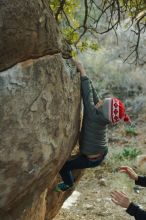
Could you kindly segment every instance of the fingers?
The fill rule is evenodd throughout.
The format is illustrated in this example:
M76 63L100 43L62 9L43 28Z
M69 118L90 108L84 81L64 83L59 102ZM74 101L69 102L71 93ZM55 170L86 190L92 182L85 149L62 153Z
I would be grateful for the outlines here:
M112 197L115 198L120 199L122 195L123 197L123 194L119 191L114 191L112 192L111 193Z
M127 166L120 166L119 169L126 169L130 167Z
M120 168L119 166L119 171L122 171L120 170L125 171L132 171L134 170L130 167L126 166L121 166Z
M121 166L120 168L119 166L119 171L125 173L129 174L129 175L133 173L134 172L133 169L127 166Z
M119 192L115 191L111 193L111 197L113 197L111 199L115 204L120 205L121 195L120 197Z
M131 179L136 180L138 179L138 176L132 168L127 166L121 166L120 168L119 166L119 171L127 174Z
M126 194L120 191L115 191L111 192L112 201L116 204L119 205L124 208L128 208L128 207L130 203L130 201Z
M78 71L79 71L82 66L82 63L81 62L74 59L73 60L74 62Z
M121 205L121 201L122 202L124 197L126 196L124 195L120 192L119 191L115 191L111 193L111 196L115 204Z
M128 171L130 167L126 166L121 166L121 168L120 166L118 170L123 172L127 172Z
M77 67L78 68L84 67L83 66L83 64L81 62L77 61L75 61L75 63Z
M119 193L123 196L127 197L127 196L124 192L120 191Z
M112 202L116 204L117 205L119 205L118 201L113 198L111 198Z
M124 192L118 191L113 191L115 192L111 192L111 195L113 199L120 203L126 198L127 198L127 196Z

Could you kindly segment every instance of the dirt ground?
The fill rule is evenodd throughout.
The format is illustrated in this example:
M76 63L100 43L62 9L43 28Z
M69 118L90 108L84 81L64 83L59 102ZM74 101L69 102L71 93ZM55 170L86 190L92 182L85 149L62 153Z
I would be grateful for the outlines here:
M132 159L118 160L113 160L113 155L115 155L122 151L125 146L130 146L130 148L135 148L141 150L141 154L146 154L146 125L145 123L146 119L146 115L143 115L137 122L136 129L137 135L127 135L125 131L125 126L121 125L116 128L110 129L109 134L109 153L107 158L103 164L96 168L90 169L86 169L84 175L76 187L74 194L78 195L78 199L70 206L69 205L70 202L67 200L68 207L63 206L58 214L54 219L55 220L113 220L130 220L135 219L127 214L124 209L112 203L110 196L110 192L115 189L123 191L130 197L131 201L138 203L141 207L146 209L146 188L139 187L138 189L135 189L135 185L133 181L129 179L126 175L118 172L115 170L121 165L128 165L134 168L138 174L146 174L146 166L141 167L137 166L137 158Z

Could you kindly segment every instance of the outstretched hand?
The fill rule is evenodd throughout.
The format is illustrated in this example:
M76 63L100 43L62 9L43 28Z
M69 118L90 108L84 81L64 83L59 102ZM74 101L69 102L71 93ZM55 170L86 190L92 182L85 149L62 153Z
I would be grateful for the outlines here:
M121 168L120 166L118 170L121 172L126 173L129 177L130 178L136 181L137 179L138 181L138 176L132 168L127 166L121 166Z
M75 61L76 67L77 67L77 71L80 72L80 76L86 76L86 72L81 62Z
M128 197L125 193L118 191L113 191L112 193L111 191L111 196L112 200L115 204L119 205L124 208L128 208L131 202L130 201Z

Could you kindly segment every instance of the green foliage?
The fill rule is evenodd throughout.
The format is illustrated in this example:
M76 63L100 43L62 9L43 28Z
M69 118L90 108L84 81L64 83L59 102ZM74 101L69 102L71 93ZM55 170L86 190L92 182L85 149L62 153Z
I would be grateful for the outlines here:
M70 20L71 19L72 19L75 26L76 26L75 17L76 10L77 12L80 8L79 9L80 3L80 1L78 0L66 0L64 5L63 6L63 11L67 14ZM59 0L50 0L49 2L50 6L54 13L55 15L56 13L57 12L59 7L60 7L61 1ZM60 15L60 20L64 19L62 12L61 10L60 12L62 13L58 14Z
M125 147L123 150L116 155L115 156L116 159L120 160L129 159L127 160L131 159L129 160L136 158L140 153L141 155L141 151L135 148L129 147Z
M72 49L76 50L79 52L83 52L89 49L96 51L99 49L98 40L98 34L104 34L112 30L116 32L117 29L123 18L131 17L130 18L133 24L136 23L135 28L137 24L137 29L133 31L137 37L137 43L133 42L134 47L129 48L134 48L132 52L130 52L130 57L136 51L136 59L139 59L138 53L139 41L142 31L145 31L145 23L144 23L146 15L145 12L146 7L145 0L127 0L129 1L121 0L105 1L87 0L82 1L78 0L48 0L51 8L54 13L54 16L60 26L60 29L64 36L66 42L72 46ZM131 27L131 23L129 20L127 27Z
M95 51L99 49L99 47L98 42L94 41L96 42L92 41L88 40L89 39L86 39L82 40L82 41L78 43L78 49L82 52L87 51L85 50L91 49Z
M94 40L89 38L89 39L82 37L84 38L80 39L81 30L80 29L82 25L82 21L84 14L84 9L81 1L77 0L66 0L62 10L58 11L59 10L61 1L59 0L50 0L49 3L52 10L57 17L56 18L60 26L61 31L63 34L66 40L69 44L73 46L73 48L74 48L72 53L73 57L77 55L77 51L76 53L75 48L79 51L82 52L87 51L85 50L91 49L95 51L98 50L99 46L98 45L97 39Z
M129 126L125 127L125 133L131 136L135 136L138 135L138 134L135 127L134 127Z
M116 151L115 147L111 154L107 161L106 162L107 170L108 168L109 172L117 172L119 167L124 165L127 166L133 167L131 166L135 165L135 159L140 153L141 155L141 151L135 148L129 146L128 148L128 146L122 149L122 150L117 149Z
M68 43L72 44L76 42L79 38L79 34L77 32L73 32L72 28L70 27L65 27L67 28L62 28L62 31L65 36Z
M146 10L146 5L145 0L128 0L130 1L124 0L122 0L120 1L122 6L125 6L125 8L128 8L129 16L133 16L132 17L139 14L140 13L144 12L145 8Z
M61 27L64 34L68 37L68 35L73 35L73 39L74 37L73 31L79 27L79 22L76 18L76 14L80 9L80 1L78 0L66 0L64 5L62 7L64 8L61 8L61 1L59 0L50 0L49 2L50 6L54 13L57 17L56 18ZM60 11L59 9L60 7ZM71 36L70 37L71 39ZM74 40L73 41L74 43Z

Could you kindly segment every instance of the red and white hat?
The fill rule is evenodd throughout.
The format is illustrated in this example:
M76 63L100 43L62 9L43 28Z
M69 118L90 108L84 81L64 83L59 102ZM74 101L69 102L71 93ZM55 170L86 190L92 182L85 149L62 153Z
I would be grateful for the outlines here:
M120 100L116 98L107 98L104 100L103 107L103 111L104 117L114 124L118 123L121 119L122 120L126 122L130 123L131 121L128 115L126 115L125 111L125 107L121 100Z

